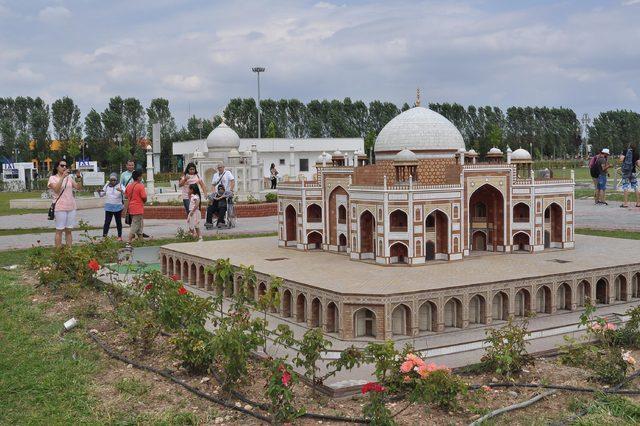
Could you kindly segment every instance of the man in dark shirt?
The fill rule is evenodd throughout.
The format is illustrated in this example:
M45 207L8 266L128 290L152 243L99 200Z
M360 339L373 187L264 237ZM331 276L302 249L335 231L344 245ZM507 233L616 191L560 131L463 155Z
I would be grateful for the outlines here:
M600 157L597 159L597 163L599 172L597 183L598 197L596 204L609 205L605 200L605 195L608 172L607 173L608 169L612 166L608 163L608 159L610 152L608 148L602 149Z
M619 160L621 164L621 172L622 176L621 183L624 194L624 200L620 207L627 208L628 206L628 194L630 190L634 191L636 195L636 207L640 207L640 194L638 190L636 171L636 166L640 166L640 156L636 144L632 144L620 155Z

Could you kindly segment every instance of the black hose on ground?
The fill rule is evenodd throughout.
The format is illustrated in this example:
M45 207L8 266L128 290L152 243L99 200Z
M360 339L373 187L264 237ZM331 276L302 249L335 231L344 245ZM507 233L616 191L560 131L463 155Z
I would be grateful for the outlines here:
M254 417L267 423L271 423L271 419L258 413L236 406L222 399L215 397L196 388L175 377L166 371L157 369L151 366L145 365L132 360L116 352L103 342L93 333L88 333L91 339L107 353L108 355L125 363L130 364L139 369L148 371L162 376L183 387L196 395L226 407ZM311 413L305 413L301 417L338 422L365 424L370 422L366 419L362 419ZM266 404L255 402L234 390L230 390L230 393L239 400L267 412L270 407ZM218 375L213 373L214 378L220 384L220 379Z
M270 418L235 405L206 393L194 387L175 377L166 371L160 370L148 365L141 364L122 355L114 351L97 337L94 333L88 333L91 339L106 352L109 356L125 363L130 364L139 369L151 372L159 375L183 387L196 395L223 406L251 416L270 424L272 423Z
M299 417L338 422L364 424L371 422L366 419L337 416L324 414L308 413L308 412ZM259 408L268 412L269 406L266 404L253 401L238 391L231 389L227 389L228 392L237 399L248 404ZM211 371L212 375L218 384L223 387L222 380L216 371Z

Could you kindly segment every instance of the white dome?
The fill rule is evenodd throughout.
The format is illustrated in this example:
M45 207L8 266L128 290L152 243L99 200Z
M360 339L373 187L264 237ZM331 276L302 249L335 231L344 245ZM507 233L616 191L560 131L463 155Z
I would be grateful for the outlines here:
M489 155L501 155L503 154L501 150L496 147L492 147L488 152Z
M478 154L474 149L470 149L466 154L469 156L478 156Z
M207 146L209 149L232 148L238 148L240 144L240 139L237 133L225 123L223 121L220 125L213 129L207 137Z
M398 152L405 147L415 152L426 151L456 151L466 148L461 134L451 122L443 116L425 107L414 107L400 114L387 123L376 138L375 147L375 152Z
M332 161L332 156L326 152L324 152L318 156L317 161L318 164L325 162L328 163Z
M526 150L521 148L520 148L512 152L511 159L514 160L532 160L531 154Z
M411 161L417 161L418 159L416 154L410 150L409 150L405 148L399 152L394 156L394 161L406 162Z
M229 152L228 156L230 157L228 158L236 158L240 157L240 153L239 152L236 148L232 148Z
M341 157L345 155L341 152L341 151L337 149L337 150L333 152L332 156L335 157Z

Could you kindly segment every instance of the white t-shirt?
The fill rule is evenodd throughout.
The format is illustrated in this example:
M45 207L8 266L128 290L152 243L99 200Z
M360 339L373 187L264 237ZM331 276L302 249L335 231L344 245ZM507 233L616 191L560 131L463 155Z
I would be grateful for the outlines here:
M234 180L234 177L230 171L226 170L225 169L222 175L222 179L219 172L216 172L213 176L211 183L217 190L217 185L221 184L225 186L225 190L230 190L230 182Z

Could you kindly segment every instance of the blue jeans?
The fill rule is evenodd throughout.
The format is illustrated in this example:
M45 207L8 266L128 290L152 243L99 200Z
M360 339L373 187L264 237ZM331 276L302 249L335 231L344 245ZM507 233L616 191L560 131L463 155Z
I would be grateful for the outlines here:
M601 174L598 178L597 185L597 189L600 190L606 190L607 177L606 174Z

